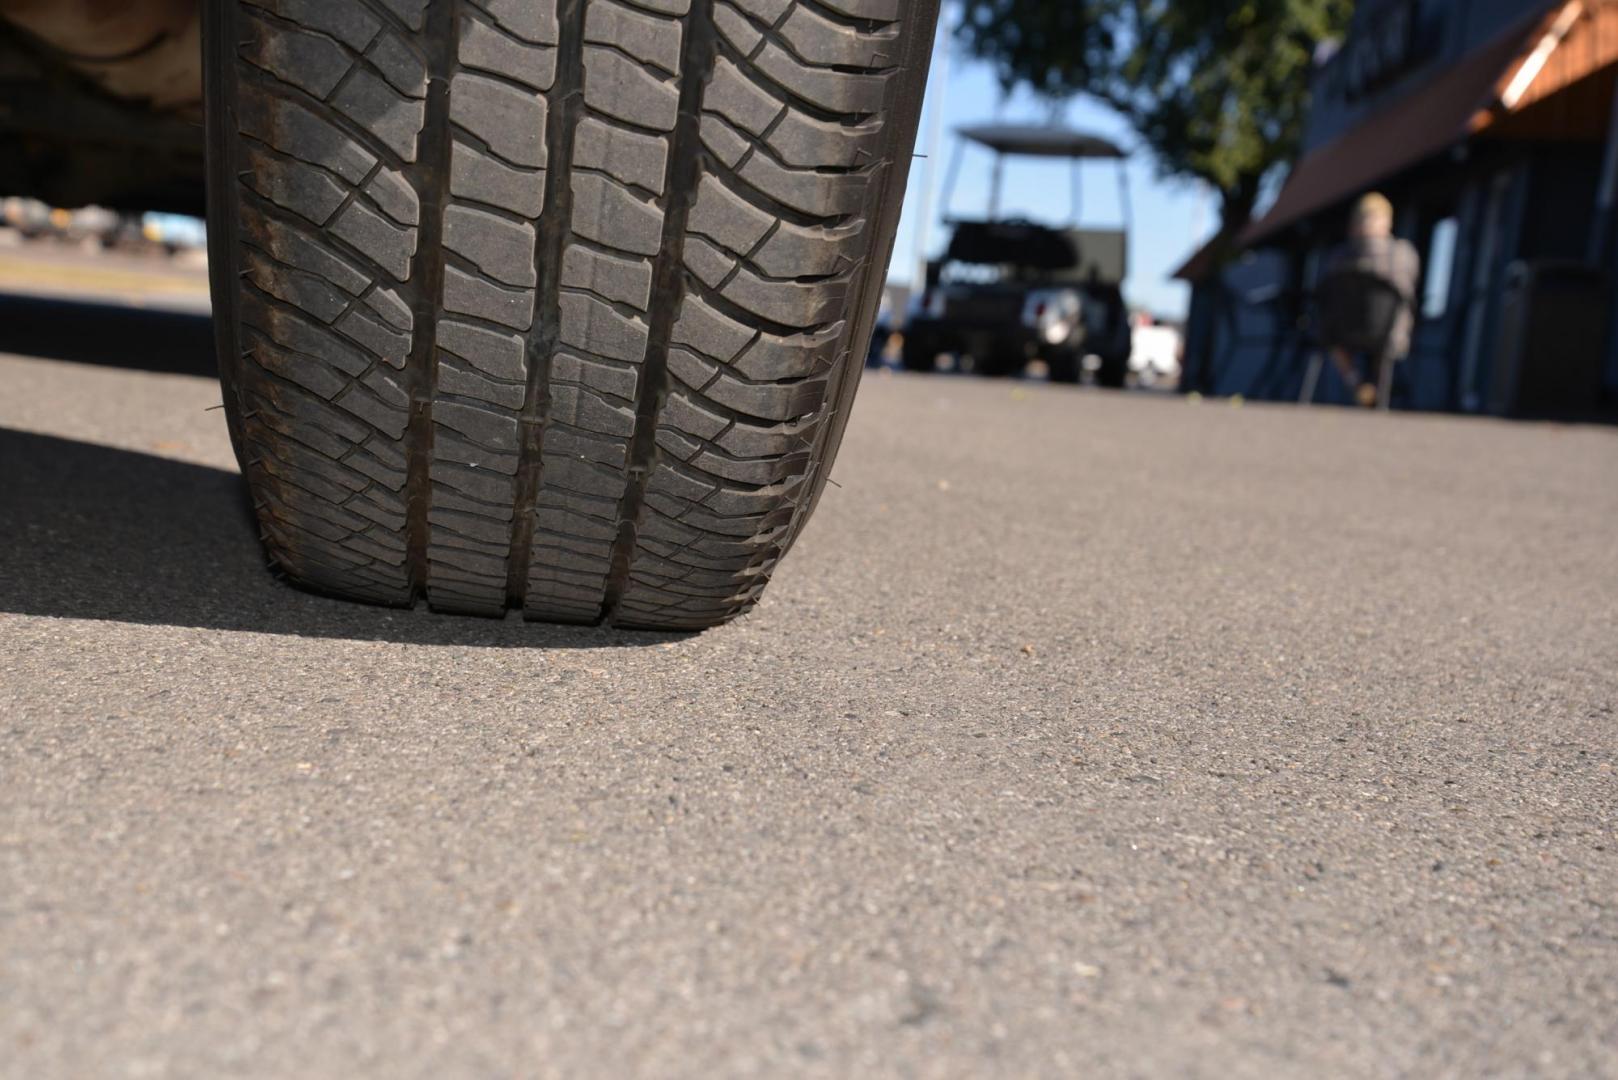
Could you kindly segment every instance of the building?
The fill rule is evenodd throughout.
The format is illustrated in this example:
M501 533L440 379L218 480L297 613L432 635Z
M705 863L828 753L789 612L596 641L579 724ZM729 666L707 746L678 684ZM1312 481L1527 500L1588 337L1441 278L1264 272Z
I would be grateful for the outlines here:
M1304 150L1270 208L1241 235L1239 257L1219 268L1205 248L1176 274L1193 283L1184 385L1202 392L1295 400L1310 349L1307 333L1308 299L1330 248L1342 239L1354 200L1369 189L1384 192L1396 205L1396 230L1423 254L1424 274L1413 346L1395 384L1395 407L1516 415L1609 416L1618 400L1618 338L1608 317L1618 280L1614 209L1618 188L1618 140L1614 136L1614 92L1618 82L1618 0L1363 0L1343 45L1317 68ZM1322 379L1319 399L1347 400L1339 379Z

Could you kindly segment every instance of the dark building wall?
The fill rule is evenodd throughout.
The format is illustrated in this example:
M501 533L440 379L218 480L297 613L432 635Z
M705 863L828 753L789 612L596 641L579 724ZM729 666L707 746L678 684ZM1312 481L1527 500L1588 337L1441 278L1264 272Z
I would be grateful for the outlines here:
M1330 141L1391 102L1399 100L1428 79L1500 33L1548 9L1554 0L1361 0L1343 47L1319 72L1312 87L1313 97L1305 138L1305 151ZM1396 48L1386 31L1393 20L1405 19L1410 31Z
M1586 260L1591 250L1591 225L1604 148L1594 143L1534 143L1480 138L1375 183L1397 207L1396 232L1415 245L1423 260L1422 305L1409 356L1399 369L1394 398L1398 406L1432 410L1483 411L1499 398L1496 376L1510 326L1512 266ZM1296 397L1310 347L1298 331L1303 310L1331 248L1344 237L1347 201L1295 224L1273 242L1195 288L1187 357L1206 366L1187 372L1193 389L1263 398ZM1382 108L1396 105L1435 73L1512 28L1522 28L1555 5L1544 0L1409 0L1428 39L1421 62L1358 98L1344 93L1342 74L1323 73L1309 132L1313 146L1327 142ZM1360 9L1355 33L1365 33L1389 6L1370 0ZM1319 400L1344 400L1344 389L1329 367L1320 385ZM1608 383L1618 385L1618 343L1615 337L1608 369Z
M1601 164L1600 158L1588 148L1549 145L1537 147L1532 161L1521 257L1584 260L1590 253L1591 219L1596 200ZM1586 213L1569 213L1570 207L1589 208Z

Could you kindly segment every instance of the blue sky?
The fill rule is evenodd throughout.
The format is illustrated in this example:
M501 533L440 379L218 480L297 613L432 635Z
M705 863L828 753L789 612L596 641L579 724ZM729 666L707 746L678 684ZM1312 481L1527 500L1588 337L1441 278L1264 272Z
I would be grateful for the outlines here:
M941 224L940 192L956 142L952 130L961 125L986 121L1045 123L1051 116L1051 105L1021 90L1006 99L988 66L970 60L944 29L959 16L946 5L916 152L925 154L934 111L942 105L942 133L936 157L914 161L890 271L890 281L909 282L915 275L917 236L924 186L930 177L934 189L928 251L935 254L948 239ZM1173 270L1211 233L1217 219L1217 205L1190 182L1160 179L1150 158L1140 153L1126 165L1136 227L1130 241L1130 274L1124 289L1129 300L1164 315L1182 315L1189 298L1184 285L1168 279ZM1007 161L1002 213L1057 224L1065 223L1069 212L1069 172L1067 163L1024 159ZM1084 164L1084 225L1108 226L1122 222L1115 163L1097 162ZM987 203L992 155L975 148L966 153L951 208L956 216L983 216ZM1127 125L1102 105L1080 97L1059 111L1066 124L1113 138L1128 149L1137 144Z

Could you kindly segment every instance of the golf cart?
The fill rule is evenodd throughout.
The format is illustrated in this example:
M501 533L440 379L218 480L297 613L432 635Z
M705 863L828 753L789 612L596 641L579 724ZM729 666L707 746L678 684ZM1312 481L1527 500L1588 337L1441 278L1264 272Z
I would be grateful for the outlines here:
M924 287L905 326L903 364L908 371L933 371L940 354L952 354L960 368L987 375L1014 375L1032 358L1046 361L1052 381L1078 383L1086 357L1095 357L1097 381L1103 386L1122 387L1129 368L1131 333L1121 285L1126 273L1129 204L1122 149L1104 138L1054 126L986 125L958 128L959 142L946 179L943 204L952 235L943 256L926 264ZM1006 156L1067 159L1071 163L1072 187L1071 219L1064 229L999 216L1004 160ZM1094 159L1117 161L1124 228L1092 229L1078 228L1083 198L1081 165ZM967 145L984 147L995 153L987 218L981 221L949 218L950 200Z

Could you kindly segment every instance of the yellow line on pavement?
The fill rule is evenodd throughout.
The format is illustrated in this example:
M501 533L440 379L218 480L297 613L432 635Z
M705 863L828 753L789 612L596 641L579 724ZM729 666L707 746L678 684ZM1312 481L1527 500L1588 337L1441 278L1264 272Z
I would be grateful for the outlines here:
M0 257L0 290L25 291L32 287L39 288L146 293L184 293L207 294L208 282L205 276L178 275L168 271L145 272L107 267L64 265L41 261L23 260Z

